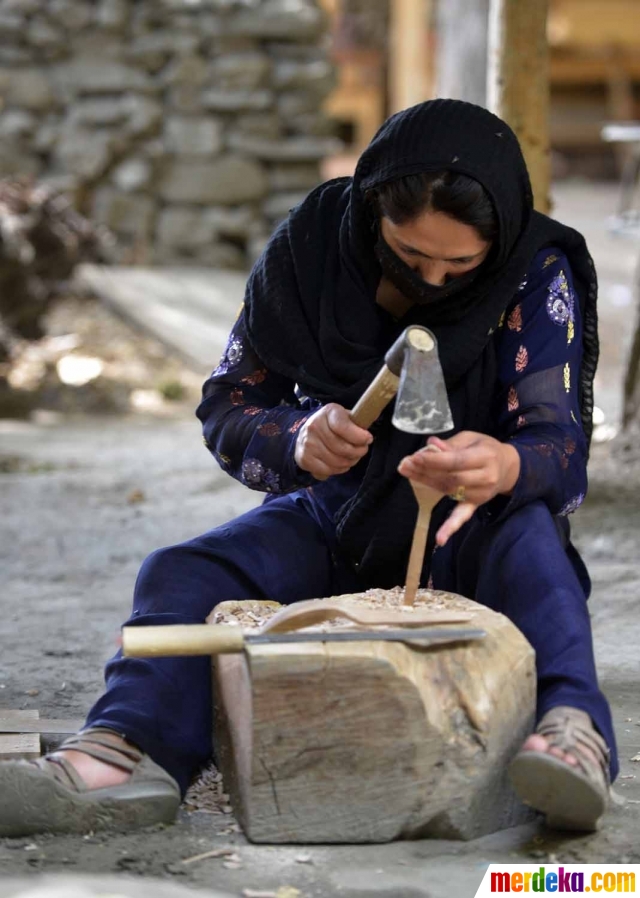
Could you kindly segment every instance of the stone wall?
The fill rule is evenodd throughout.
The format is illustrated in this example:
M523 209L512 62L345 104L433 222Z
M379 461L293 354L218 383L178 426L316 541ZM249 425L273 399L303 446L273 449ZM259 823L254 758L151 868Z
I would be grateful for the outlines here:
M319 159L337 150L330 123L319 107L335 81L324 43L327 24L316 0L0 0L0 176L31 174L71 190L80 211L109 226L118 238L118 260L158 264L179 262L241 268L253 259L276 222L320 180Z

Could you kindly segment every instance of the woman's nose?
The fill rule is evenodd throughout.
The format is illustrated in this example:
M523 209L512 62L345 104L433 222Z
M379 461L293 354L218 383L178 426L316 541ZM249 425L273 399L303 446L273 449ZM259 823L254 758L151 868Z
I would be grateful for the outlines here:
M433 286L442 286L446 283L447 269L446 265L437 262L425 261L420 264L418 273L425 282Z

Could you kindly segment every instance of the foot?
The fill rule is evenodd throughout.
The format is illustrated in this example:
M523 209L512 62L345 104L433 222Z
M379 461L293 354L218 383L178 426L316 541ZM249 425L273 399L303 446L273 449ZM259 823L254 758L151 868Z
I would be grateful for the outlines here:
M119 767L81 752L71 749L58 751L45 756L47 760L54 762L61 758L69 762L83 781L87 790L91 790L124 784L130 779L131 773ZM126 749L128 744L124 739L114 732L105 736L104 748L107 755L111 752L106 743L113 744L114 749ZM114 751L114 761L118 760Z
M0 837L19 837L43 832L62 833L81 833L105 829L133 829L174 821L181 799L178 783L146 754L113 731L105 728L92 728L66 740L58 751L33 761L9 761L0 763Z
M516 792L522 801L545 814L547 825L552 828L585 831L594 831L607 806L609 794L609 752L604 740L595 728L591 719L585 712L571 707L559 706L548 711L539 723L535 733L528 738L510 766L510 777Z
M527 738L522 746L522 751L530 751L546 753L555 757L572 767L579 768L579 762L575 755L568 751L564 751L560 748L552 744L549 739L535 732ZM581 752L588 762L594 765L598 765L599 761L594 752L586 746L581 746Z

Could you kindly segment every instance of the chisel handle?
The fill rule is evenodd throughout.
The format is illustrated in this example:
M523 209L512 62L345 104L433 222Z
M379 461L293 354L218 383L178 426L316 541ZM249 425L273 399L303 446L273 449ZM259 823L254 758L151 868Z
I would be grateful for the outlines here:
M186 625L150 626L132 626L122 628L122 646L123 654L128 657L152 657L167 656L212 655L243 652L245 645L244 636L239 626L196 624Z

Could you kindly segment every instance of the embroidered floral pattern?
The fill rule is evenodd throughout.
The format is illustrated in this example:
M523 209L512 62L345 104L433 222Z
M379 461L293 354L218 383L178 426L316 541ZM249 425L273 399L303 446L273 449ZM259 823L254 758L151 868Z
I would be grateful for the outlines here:
M573 319L570 319L568 324L567 339L567 345L571 344L574 338L575 334L575 327Z
M520 415L518 418L516 423L517 427L522 427L526 425L526 419L524 415Z
M545 258L543 265L543 268L545 268L557 261L559 256L552 254Z
M520 332L522 329L522 309L520 304L517 304L510 314L507 321L508 328L513 331Z
M230 394L230 399L231 403L235 406L240 406L245 404L244 393L239 389L233 389Z
M516 388L512 385L508 391L507 404L508 411L513 412L519 408L519 400Z
M249 416L255 416L261 413L264 409L257 406L248 406L243 409L243 414Z
M561 270L553 279L549 285L547 295L546 305L548 316L553 323L560 326L565 326L574 321L574 310L575 296L569 286L565 273Z
M220 363L213 373L214 375L221 376L225 374L229 371L239 366L244 355L244 347L242 341L237 337L232 337L229 342L226 348Z
M519 292L520 291L524 290L528 283L528 279L526 276L521 282L518 288Z
M571 387L571 375L570 366L568 362L564 366L563 372L563 376L565 392L569 394Z
M515 364L515 370L519 373L523 371L527 366L529 361L528 352L525 346L521 345L516 355Z
M272 437L279 436L282 432L281 428L277 423L273 422L268 422L258 426L257 431L260 436L267 437Z
M502 328L504 324L506 317L506 310L502 312L502 313L498 323L498 328Z
M253 386L262 383L266 379L267 373L267 369L260 369L246 376L241 378L241 383L246 384Z
M309 416L304 417L299 419L289 428L289 434L294 434L298 432L298 431L307 420Z
M244 460L242 464L242 479L248 486L254 489L263 489L270 492L279 492L280 488L280 478L275 472L267 468L257 458L250 458Z
M539 454L544 457L550 457L553 453L553 448L550 444L546 443L542 443L534 445L534 450Z
M564 444L564 450L567 455L571 455L575 452L577 447L575 440L569 437L565 437Z
M582 503L584 501L585 495L584 493L580 493L568 501L560 510L558 514L562 516L566 516L576 511Z

